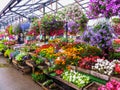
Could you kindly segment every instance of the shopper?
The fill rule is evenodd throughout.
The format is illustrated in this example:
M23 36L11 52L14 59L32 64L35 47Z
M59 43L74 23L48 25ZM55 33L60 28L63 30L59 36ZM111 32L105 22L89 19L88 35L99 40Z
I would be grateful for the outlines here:
M17 39L18 43L19 44L23 44L24 42L24 40L22 36L22 34L21 32L18 36L18 41Z

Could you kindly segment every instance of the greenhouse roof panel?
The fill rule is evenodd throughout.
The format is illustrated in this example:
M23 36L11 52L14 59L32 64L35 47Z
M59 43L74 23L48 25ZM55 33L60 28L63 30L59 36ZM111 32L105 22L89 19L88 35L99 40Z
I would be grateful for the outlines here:
M11 0L1 0L0 3L0 13L5 7Z
M5 22L8 21L6 22L11 22L11 20L16 20L17 17L17 19L20 18L27 18L31 15L36 15L40 17L42 17L44 14L44 9L43 9L45 6L45 13L51 13L55 14L56 12L61 10L65 7L71 4L78 3L82 8L85 13L86 13L88 5L89 0L3 0L0 2L0 10L4 9L2 8L2 3L1 2L7 2L5 3L7 4L3 4L5 8L5 6L10 2L12 2L19 1L19 3L15 4L17 3L12 4L13 7L11 8L9 5L8 9L12 8L11 9L9 12L3 13L2 11L2 16L0 15L2 18L1 17L0 22L6 20Z

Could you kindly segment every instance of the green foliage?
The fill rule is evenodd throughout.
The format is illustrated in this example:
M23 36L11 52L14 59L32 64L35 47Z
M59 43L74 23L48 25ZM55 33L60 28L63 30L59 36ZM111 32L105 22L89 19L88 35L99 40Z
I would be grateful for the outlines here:
M41 51L39 54L40 56L45 57L46 55L46 51Z
M81 31L85 31L84 30L87 24L88 20L88 19L85 14L82 14L82 17L76 21L79 25L80 24L79 28L77 28Z
M11 49L7 49L4 54L5 57L8 57L6 56L10 57L10 54L14 51Z
M25 54L27 53L21 52L15 57L15 60L20 61L18 62L22 61L23 57L28 54Z
M41 58L39 58L36 60L36 64L40 64L44 62L45 61Z
M51 14L48 14L44 15L44 16L41 20L41 29L46 31L48 34L50 31L51 30L57 30L63 28L64 22L60 20L61 19L57 16L55 16Z
M109 52L109 59L111 60L116 59L120 59L120 52L116 53L118 52Z
M88 56L92 56L90 55L95 56L101 56L102 54L102 50L101 49L96 47L97 46L92 46L83 44L82 47L84 48L84 52L82 53L81 54L82 57Z
M32 55L32 60L34 60L37 65L43 63L44 63L44 61L41 57L33 56Z
M3 49L4 50L7 48L4 44L0 43L0 53Z
M43 74L37 74L33 73L32 76L33 80L38 81L44 81L46 78L47 77Z
M114 18L111 20L115 23L120 23L120 18Z
M48 80L44 82L43 85L44 86L48 86L53 83L53 80Z

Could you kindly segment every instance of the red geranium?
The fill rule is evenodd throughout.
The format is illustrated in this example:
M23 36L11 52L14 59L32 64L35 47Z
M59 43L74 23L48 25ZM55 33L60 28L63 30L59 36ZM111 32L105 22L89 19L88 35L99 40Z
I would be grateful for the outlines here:
M115 67L115 73L120 74L120 64L117 63Z
M98 56L88 56L90 57L85 57L80 60L79 63L79 67L86 69L91 69L91 66L95 64L96 63L98 58L100 57Z
M63 72L63 70L59 70L61 69L57 70L54 72L58 75L61 75Z

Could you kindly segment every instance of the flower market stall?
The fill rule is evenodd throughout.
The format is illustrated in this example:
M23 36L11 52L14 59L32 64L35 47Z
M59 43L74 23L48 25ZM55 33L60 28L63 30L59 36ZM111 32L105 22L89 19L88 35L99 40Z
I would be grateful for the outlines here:
M76 2L67 6L60 11L57 12L56 8L56 14L52 13L44 13L41 18L35 18L35 17L30 20L23 20L16 24L7 25L5 32L0 32L0 49L1 55L5 57L12 66L24 74L26 74L32 77L32 80L42 87L43 90L119 90L120 86L120 36L119 38L120 32L120 0L90 0L88 6L89 7L85 12L79 2L79 0L72 0ZM89 25L90 20L92 21L92 25ZM19 43L20 40L23 43ZM46 8L43 8L43 12L44 10ZM60 1L62 0L58 0L58 2ZM57 9L57 4L56 7Z

